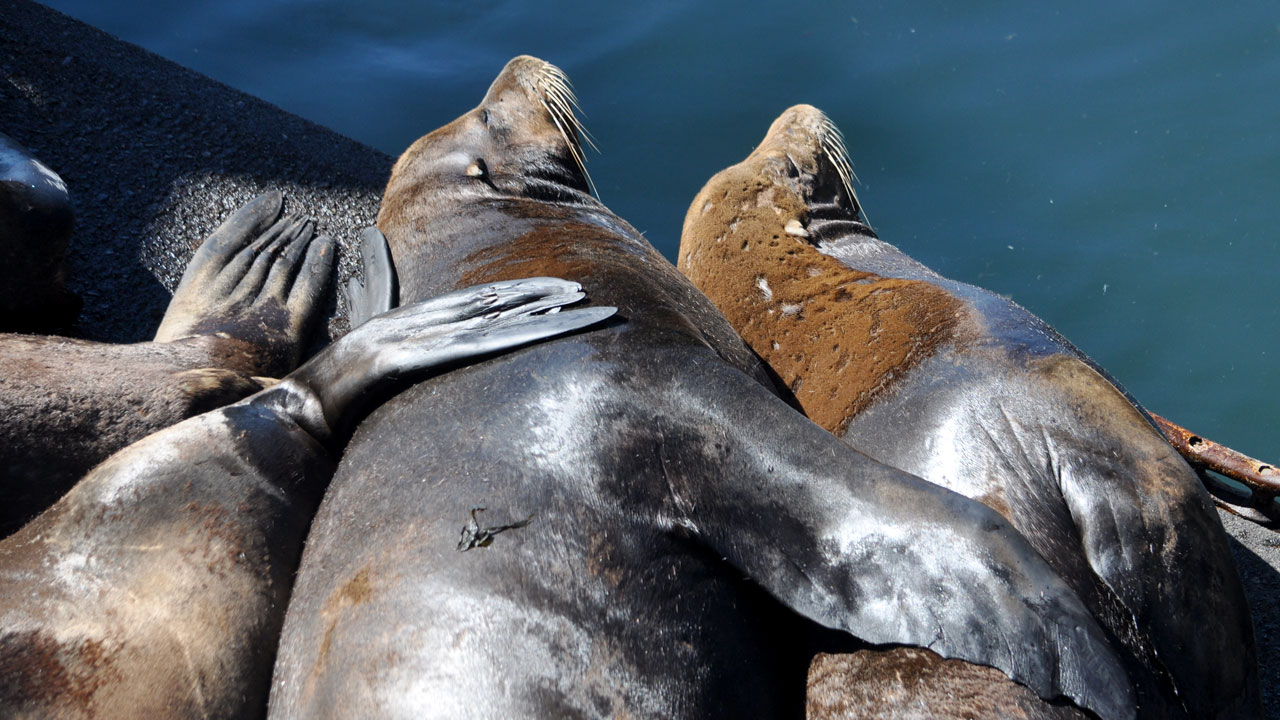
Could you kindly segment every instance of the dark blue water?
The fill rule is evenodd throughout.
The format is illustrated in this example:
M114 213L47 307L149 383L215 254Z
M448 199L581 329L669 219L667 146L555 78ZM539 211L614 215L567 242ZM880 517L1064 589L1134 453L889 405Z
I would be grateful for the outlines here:
M576 6L570 3L225 0L217 4L145 0L56 0L51 6L389 153L474 106L507 58L531 53L562 66L572 78L601 153L588 163L603 200L673 258L686 206L709 175L745 157L785 106L804 101L824 109L844 130L870 218L882 236L946 275L992 288L1044 317L1107 368L1150 408L1253 455L1280 459L1280 303L1277 296L1280 232L1280 5L1268 2L1210 3L990 2L980 12L931 3L776 3L756 9L737 2Z

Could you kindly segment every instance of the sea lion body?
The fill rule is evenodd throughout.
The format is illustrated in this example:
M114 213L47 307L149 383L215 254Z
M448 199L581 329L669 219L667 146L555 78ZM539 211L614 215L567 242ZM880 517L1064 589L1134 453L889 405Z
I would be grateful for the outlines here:
M274 644L308 522L333 466L327 452L297 424L259 407L237 406L195 417L136 442L97 468L60 501L0 544L0 712L10 717L85 718L144 717L242 717L260 715L267 695Z
M565 80L554 67L525 56L508 63L479 107L418 141L398 160L378 220L390 244L406 300L464 283L550 271L582 283L592 300L618 306L620 321L422 382L381 406L357 429L313 524L281 638L270 716L493 717L629 717L800 716L809 640L822 625L847 630L870 642L920 643L999 666L1048 696L1066 694L1107 716L1124 717L1131 701L1127 681L1077 601L999 517L980 506L864 458L809 422L767 389L768 376L715 310L629 226L588 195ZM947 549L926 548L913 537L924 525Z
M334 256L334 244L324 236L313 237L311 224L289 215L279 219L283 200L279 193L267 193L238 210L198 248L152 342L117 345L52 336L0 334L0 441L0 538L8 534L49 506L97 464L125 446L180 421L249 396L264 387L258 376L282 376L297 366L310 322L319 315L322 296L329 284Z
M396 311L356 329L275 386L237 404L194 417L136 442L102 463L55 505L0 544L0 715L5 717L80 718L166 717L244 718L264 715L278 634L308 524L332 473L334 452L358 414L362 398L389 378L445 367L596 322L612 312L607 307L530 317L531 313L581 299L578 285L557 280L536 279L467 290Z
M720 307L742 336L772 367L814 421L872 457L983 502L1008 518L1080 595L1123 650L1149 716L1236 717L1260 712L1251 619L1219 519L1194 472L1156 431L1139 405L1090 360L1041 320L1006 298L939 275L878 238L864 222L848 181L850 172L836 128L814 108L798 105L776 120L764 142L747 160L713 177L693 202L685 222L678 267Z

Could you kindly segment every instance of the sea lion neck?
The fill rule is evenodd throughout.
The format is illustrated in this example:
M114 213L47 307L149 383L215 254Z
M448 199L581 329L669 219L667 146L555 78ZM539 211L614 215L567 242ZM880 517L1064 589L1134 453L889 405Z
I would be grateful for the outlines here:
M634 229L601 206L582 207L522 199L491 199L467 204L448 214L419 219L405 226L385 229L399 276L402 303L471 285L521 277L548 276L581 282L593 304L615 304L634 315L658 311L671 292L654 289L642 290L642 286L663 284L670 266Z

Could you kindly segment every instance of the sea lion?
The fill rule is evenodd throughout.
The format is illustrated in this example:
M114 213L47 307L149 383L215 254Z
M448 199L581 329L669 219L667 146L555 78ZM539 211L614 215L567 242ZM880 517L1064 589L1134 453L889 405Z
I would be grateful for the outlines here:
M1112 637L1140 691L1140 703L1146 716L1237 717L1261 713L1255 651L1249 611L1220 520L1195 474L1153 427L1142 408L1105 373L1045 323L1011 301L979 288L943 278L877 237L867 224L851 186L851 168L838 130L819 110L796 105L776 120L761 144L746 160L714 176L696 197L685 220L678 266L723 312L735 328L789 386L811 419L871 457L982 501L1005 516L1081 596Z
M91 468L117 450L153 432L210 409L235 401L262 389L258 376L278 377L296 368L309 325L320 314L322 298L330 283L335 244L326 236L313 236L313 223L292 215L280 216L283 200L277 191L259 196L229 217L195 252L152 342L116 345L51 336L0 334L0 363L7 369L0 376L0 537L9 533L50 505Z
M377 222L391 246L402 299L415 299L464 284L546 271L579 281L593 301L616 305L623 321L548 342L420 383L382 405L357 429L313 523L281 637L270 706L271 717L723 717L797 717L803 713L805 640L823 625L847 631L867 642L918 644L1001 668L1045 697L1065 696L1105 717L1129 717L1133 700L1125 675L1088 612L1007 522L979 504L866 458L814 425L767 389L761 366L712 305L634 230L589 194L568 81L556 67L526 55L508 62L477 108L415 142L394 165Z
M64 258L74 224L73 205L65 183L59 175L42 163L16 141L0 132L0 331L47 331L71 324L81 308L81 299L66 288Z
M51 508L0 544L0 714L5 717L80 718L164 717L243 718L264 715L276 639L308 523L333 468L333 458L362 401L380 382L444 368L598 322L614 310L600 307L538 315L582 298L579 285L547 277L462 290L376 317L339 340L273 387L228 407L205 413L145 438L107 459Z

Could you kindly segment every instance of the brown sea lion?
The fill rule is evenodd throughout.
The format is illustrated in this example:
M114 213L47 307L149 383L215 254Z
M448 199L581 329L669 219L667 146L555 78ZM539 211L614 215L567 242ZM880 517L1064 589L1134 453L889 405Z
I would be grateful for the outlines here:
M872 643L907 643L999 667L1046 697L1066 696L1108 718L1132 714L1130 686L1099 630L1078 600L1005 520L976 502L870 460L817 427L768 390L762 367L717 311L632 228L589 195L567 80L557 68L535 58L518 57L500 73L477 108L415 142L397 161L385 193L378 223L390 243L403 298L412 300L471 283L550 271L582 283L592 300L618 306L620 322L561 338L422 382L380 406L356 431L311 528L281 639L270 706L272 717L800 717L811 638L830 626Z
M234 405L194 417L131 445L101 464L50 509L0 544L0 716L7 718L249 718L264 715L277 637L308 523L333 469L334 456L368 394L389 380L442 369L597 322L614 312L602 307L539 315L582 298L578 284L536 277L456 292L376 317L348 334L276 385Z
M1154 428L1142 408L1099 368L1040 319L1012 302L985 290L941 277L876 236L866 222L851 186L851 169L837 128L811 106L796 106L776 120L762 143L746 160L714 176L693 201L685 221L678 267L720 308L741 335L790 387L811 419L872 457L983 502L1004 515L1076 591L1107 630L1139 689L1142 714L1151 717L1242 717L1261 713L1256 658L1249 612L1219 518L1196 476Z
M9 533L53 503L95 465L120 448L186 418L245 397L263 388L256 376L279 377L296 367L309 323L319 315L322 296L330 284L335 245L326 236L313 237L313 224L290 214L280 219L282 196L276 191L260 196L235 213L200 246L193 257L152 342L116 345L51 336L0 334L0 464L0 537Z

